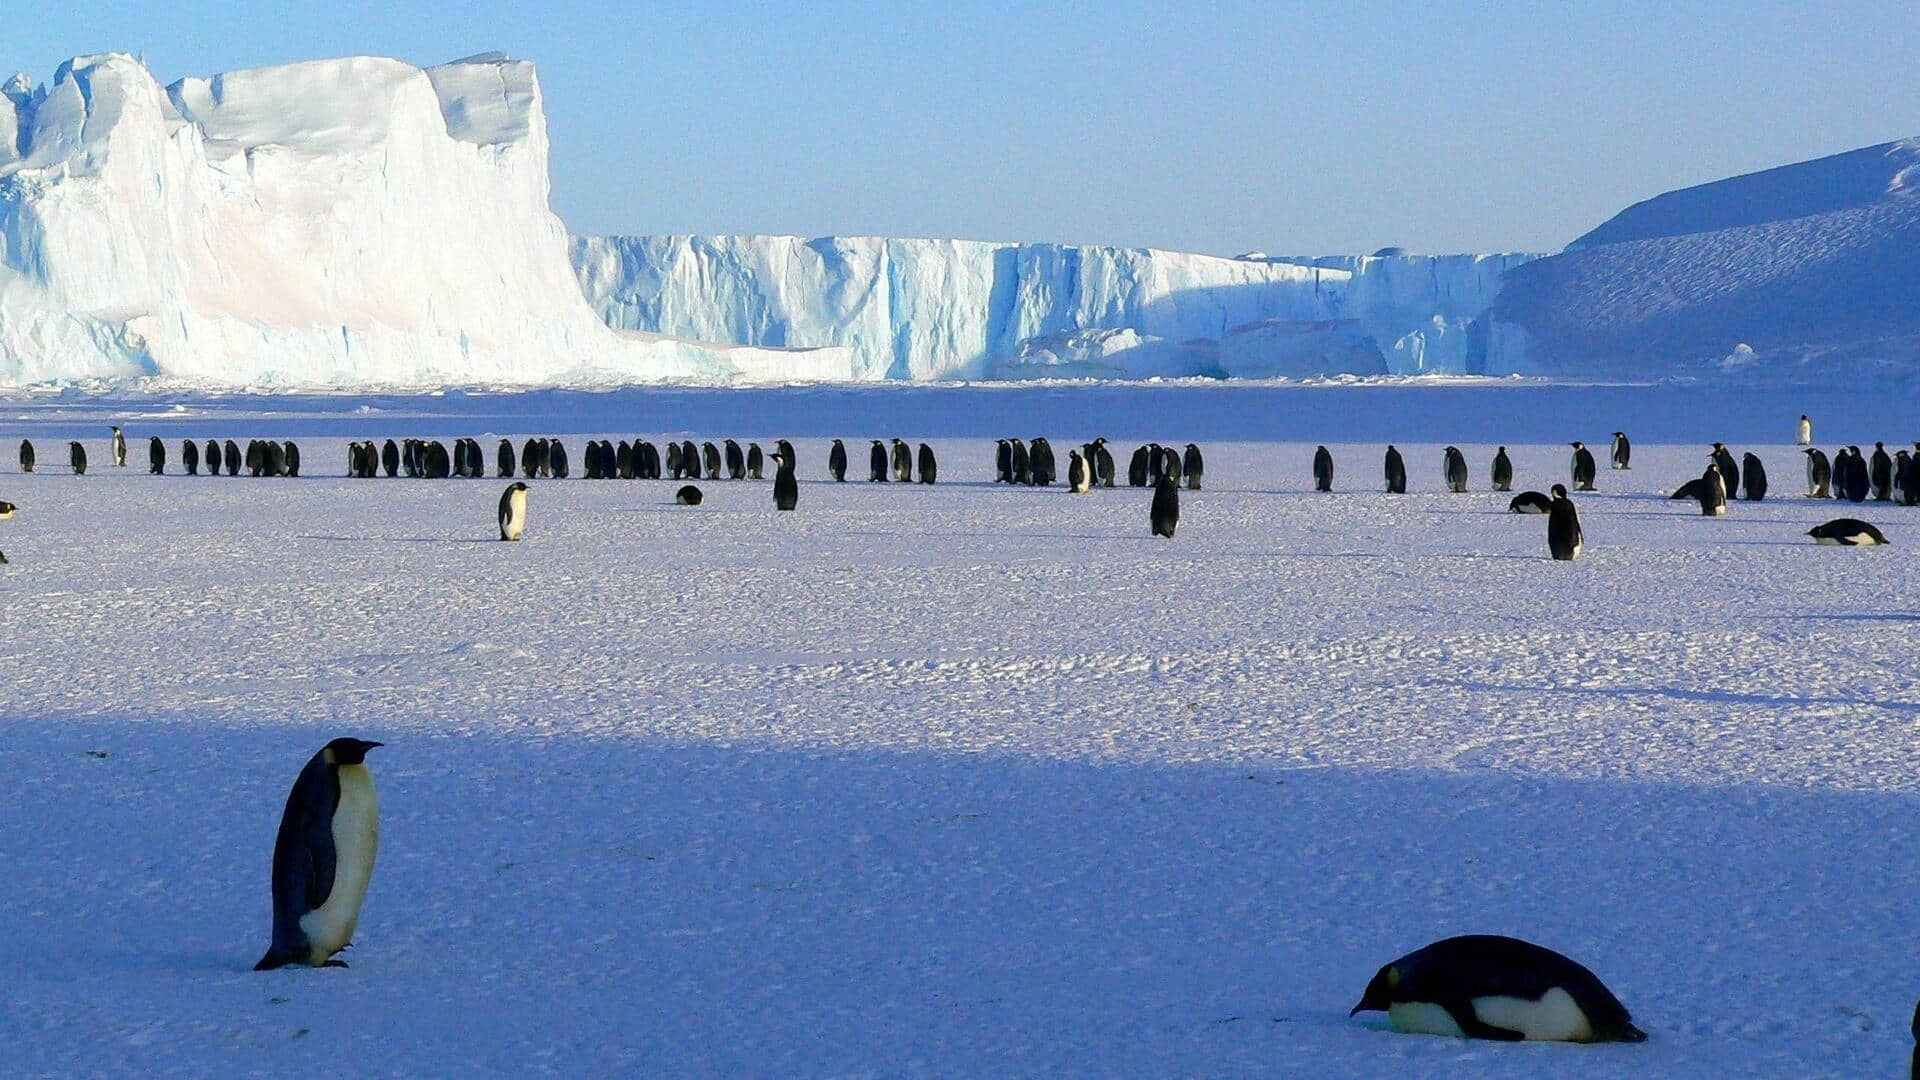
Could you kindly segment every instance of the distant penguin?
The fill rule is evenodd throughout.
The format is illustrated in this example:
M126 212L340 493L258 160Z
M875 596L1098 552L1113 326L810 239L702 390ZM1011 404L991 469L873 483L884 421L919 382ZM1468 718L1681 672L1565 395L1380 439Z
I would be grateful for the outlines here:
M1631 444L1624 432L1616 431L1613 435L1613 440L1611 450L1611 467L1616 470L1626 470L1630 468Z
M383 744L348 737L330 740L302 769L287 799L274 851L272 884L273 912L272 944L254 970L268 970L290 965L347 966L332 957L351 943L377 854L380 810L372 778L364 763L366 752Z
M296 444L289 439L283 446L284 453L285 475L296 478L299 476L300 462L300 453Z
M748 479L758 481L764 479L765 456L764 452L756 441L748 444L746 456L746 473Z
M126 442L121 428L117 426L112 426L112 443L111 450L113 466L118 467L124 467L126 462Z
M181 448L181 458L184 471L190 476L197 475L200 460L198 444L194 440L189 439L183 441Z
M1334 464L1332 456L1326 446L1318 445L1313 460L1313 471L1316 492L1329 492L1333 491L1334 471Z
M1807 488L1807 497L1827 499L1833 497L1831 486L1832 473L1830 464L1825 454L1817 448L1809 448L1803 451L1806 458Z
M506 487L500 499L498 509L499 538L503 541L519 541L522 537L526 522L528 485L523 481L516 481Z
M1030 481L1032 463L1030 454L1024 442L1017 438L1009 439L1011 448L1012 466L1012 483L1026 486Z
M1583 548L1584 538L1576 508L1561 485L1555 485L1548 517L1548 541L1550 553L1553 559L1559 561L1571 561L1578 558Z
M1699 493L1699 502L1703 516L1725 516L1727 509L1727 489L1723 475L1718 463L1710 464L1701 478L1701 487Z
M260 477L264 469L264 454L261 441L257 439L250 439L246 446L244 457L245 468L250 476L256 478Z
M996 478L995 483L1012 483L1012 446L1006 438L996 439L996 454L995 458Z
M216 476L221 472L222 455L219 445L215 440L209 439L205 445L205 453L203 459L207 476Z
M1553 504L1552 498L1537 491L1524 491L1511 499L1508 508L1509 512L1517 514L1549 514ZM1554 486L1564 491L1558 484Z
M887 449L884 443L878 439L873 439L870 454L870 471L869 482L886 483L889 479L889 461Z
M1902 448L1895 456L1895 476L1899 494L1897 501L1904 506L1920 505L1920 458Z
M1869 478L1870 482L1871 498L1876 501L1889 501L1892 496L1892 459L1887 453L1882 442L1877 441L1870 462Z
M546 466L542 471L557 479L566 479L569 475L569 464L567 452L561 440L557 439L546 440Z
M1399 958L1378 970L1350 1015L1365 1011L1385 1011L1395 1031L1509 1041L1642 1042L1647 1036L1631 1023L1630 1013L1591 971L1559 953L1515 938L1489 935L1447 938Z
M1097 485L1110 489L1115 486L1116 472L1114 458L1103 437L1095 440L1095 453L1096 451L1094 474Z
M1598 468L1593 456L1583 442L1576 441L1570 444L1572 448L1570 467L1573 490L1580 491L1593 491Z
M1401 494L1406 492L1406 473L1403 459L1396 447L1389 445L1386 450L1384 464L1385 489L1389 493Z
M1743 454L1742 469L1742 496L1744 500L1756 502L1763 501L1766 495L1768 483L1763 464L1756 454L1750 452Z
M1720 473L1729 494L1739 491L1739 468L1730 451L1723 443L1713 443L1712 458Z
M684 479L684 471L679 444L669 439L666 443L665 462L667 471L674 480Z
M913 463L911 450L905 442L898 438L893 438L889 441L891 445L892 478L895 482L912 483L912 472Z
M689 479L699 479L701 475L701 468L699 452L692 440L684 440L680 443L681 451L681 458L683 474Z
M1499 446L1492 463L1491 474L1491 490L1503 492L1510 491L1513 475L1513 468L1504 446Z
M1080 450L1069 450L1070 457L1067 475L1069 491L1077 494L1089 492L1091 486L1091 476Z
M1156 485L1150 509L1150 522L1153 535L1157 537L1174 538L1179 518L1179 489L1177 483L1170 477L1163 475Z
M70 465L74 475L84 475L87 467L87 457L83 444L77 441L70 441Z
M380 463L385 474L389 479L397 476L400 470L401 459L399 447L393 439L387 438L381 451Z
M1188 443L1185 447L1182 469L1187 489L1195 491L1201 490L1204 470L1204 461L1202 453L1196 444Z
M1462 493L1467 491L1469 479L1468 467L1463 454L1457 447L1447 446L1443 452L1443 467L1445 483L1449 490L1456 493Z
M738 481L745 479L746 469L743 449L735 439L726 439L724 443L724 458L727 475L729 479Z
M157 437L151 437L149 447L150 475L164 475L167 454L163 442Z
M19 462L23 473L33 473L37 455L30 441L23 439L20 445L19 454Z
M537 477L538 471L538 465L536 453L536 439L529 438L524 441L521 449L520 470L523 479L532 479Z
M1162 447L1163 464L1160 472L1161 476L1169 478L1178 486L1182 481L1183 475L1183 462L1180 452L1171 447Z
M233 477L238 476L242 463L242 455L237 443L233 440L229 439L224 441L224 459L227 475Z
M937 483L937 461L934 453L929 444L923 442L918 445L917 456L917 465L919 476L919 483L927 485L931 485Z
M284 449L279 443L268 440L262 442L263 474L269 477L281 477L285 475Z
M1846 451L1848 461L1846 475L1843 482L1844 496L1849 502L1860 503L1867 499L1871 485L1869 470L1857 446L1849 446Z
M1148 454L1147 482L1151 486L1157 486L1164 473L1165 460L1162 446L1157 443L1150 443L1147 448Z
M1839 546L1872 546L1889 544L1886 537L1874 526L1864 521L1851 518L1837 518L1817 526L1805 533L1822 545Z
M499 441L496 453L497 478L507 478L515 475L516 467L515 448L509 439L502 438Z
M1128 472L1128 481L1130 486L1137 487L1142 487L1146 486L1151 465L1149 456L1150 452L1148 447L1142 446L1135 450L1131 457Z
M791 511L796 508L799 494L794 461L781 452L776 451L773 458L776 470L773 485L774 504L777 511Z
M836 483L844 483L848 464L847 454L843 441L837 438L833 440L829 455L829 474ZM1004 440L1001 445L1005 446Z
M1804 446L1810 445L1812 441L1812 431L1810 419L1806 414L1802 414L1797 424L1797 445Z
M634 450L636 461L636 474L639 479L654 480L661 479L659 451L649 440L636 440Z
M687 484L677 490L675 500L678 505L697 506L701 504L703 497L701 490L695 485Z
M710 441L703 441L700 447L700 458L704 471L704 478L711 481L717 481L721 478L724 465L721 453L718 447Z
M1035 486L1051 486L1058 478L1055 456L1049 440L1044 437L1037 437L1030 442L1030 481Z
M588 440L584 446L582 456L583 478L590 480L599 479L603 477L600 446L597 440Z

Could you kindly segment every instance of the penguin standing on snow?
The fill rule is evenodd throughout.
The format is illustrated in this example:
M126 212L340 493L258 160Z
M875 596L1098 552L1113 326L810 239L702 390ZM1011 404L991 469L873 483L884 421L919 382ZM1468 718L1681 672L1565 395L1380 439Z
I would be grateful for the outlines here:
M401 464L401 455L399 447L392 438L387 438L381 451L380 461L381 467L388 478L394 478L398 476Z
M776 451L773 457L776 469L773 487L774 504L777 511L791 511L796 508L798 499L798 490L794 461L783 451Z
M885 444L880 439L874 439L871 444L870 457L870 483L877 482L884 483L889 481L889 459Z
M1135 487L1143 487L1147 485L1148 475L1150 467L1149 450L1147 446L1141 446L1135 450L1131 456L1128 471L1128 477L1129 485Z
M1160 475L1171 478L1176 485L1181 484L1183 464L1181 454L1171 447L1162 448L1163 462Z
M207 475L212 476L217 476L221 469L222 455L219 445L215 440L209 439L206 443L205 454L203 458Z
M1030 455L1024 441L1013 437L1009 441L1011 452L1011 484L1024 485L1028 483L1031 467Z
M1051 486L1057 478L1056 460L1049 440L1044 437L1036 437L1030 444L1029 462L1030 468L1030 483L1035 486Z
M1871 498L1876 501L1890 501L1892 492L1892 460L1885 450L1883 443L1877 441L1870 462L1870 480Z
M1740 485L1739 468L1730 451L1722 443L1713 443L1712 458L1714 463L1718 468L1728 494L1738 492Z
M522 537L526 522L528 485L522 481L516 481L506 487L499 502L498 517L500 541L519 541Z
M1598 468L1593 456L1583 442L1576 441L1571 443L1572 451L1570 468L1574 491L1593 491Z
M181 458L184 471L190 476L197 475L199 463L199 450L196 441L189 439L183 441L181 448Z
M923 442L918 445L918 460L919 482L928 485L936 484L937 479L937 463L934 452L928 444Z
M505 478L512 477L516 470L516 462L514 446L510 440L504 438L499 440L496 455L496 478Z
M727 439L724 443L724 453L726 470L729 479L737 481L745 479L746 468L743 449L737 441L732 439Z
M1313 460L1313 471L1316 492L1331 492L1334 478L1334 462L1329 450L1323 445L1318 445Z
M1111 452L1107 447L1107 440L1103 437L1094 440L1095 458L1093 472L1096 485L1110 489L1115 486L1115 461Z
M1150 509L1150 521L1153 535L1157 537L1173 538L1179 519L1179 491L1177 483L1171 478L1163 475L1156 486Z
M1861 453L1857 446L1849 446L1845 451L1847 458L1846 472L1842 483L1844 496L1848 501L1859 503L1866 500L1870 491L1870 483L1869 470Z
M112 445L111 450L114 467L124 467L126 459L126 442L121 428L117 426L112 426Z
M995 483L1011 483L1012 461L1012 450L1010 442L1004 438L996 439L996 455L995 459L996 475Z
M377 854L380 810L372 778L364 763L366 752L383 744L352 738L334 738L309 760L295 781L284 810L274 851L272 884L273 914L272 944L254 970L269 970L293 964L346 967L332 956L350 945Z
M913 463L911 450L904 441L896 437L890 440L892 460L893 480L902 483L911 483L913 479Z
M1513 476L1513 468L1504 446L1499 446L1493 460L1491 472L1492 482L1492 490L1504 492L1510 490Z
M1624 432L1616 431L1613 435L1613 439L1611 451L1611 467L1616 470L1626 470L1630 468L1631 444Z
M545 440L543 474L558 479L565 479L569 477L569 461L564 445L558 438Z
M70 441L70 465L74 475L84 475L87 467L87 457L83 444L77 441Z
M1384 472L1386 492L1401 494L1406 493L1406 473L1403 459L1396 447L1389 445L1386 450L1384 462Z
M1643 1042L1647 1036L1631 1023L1630 1013L1591 971L1561 954L1521 940L1503 936L1477 935L1444 939L1400 958L1379 969L1350 1015L1365 1011L1385 1011L1395 1031L1508 1041Z
M36 454L33 446L30 441L23 439L20 445L19 454L19 462L23 473L33 473L36 460Z
M1560 561L1572 561L1578 558L1584 546L1584 537L1575 506L1562 485L1553 485L1552 500L1548 515L1548 544L1553 559Z
M758 481L764 479L765 453L756 442L749 442L746 457L746 468L748 479Z
M1762 463L1756 454L1749 452L1743 455L1742 467L1743 493L1742 497L1747 501L1759 502L1764 500L1768 485L1767 477Z
M291 478L299 477L300 461L300 453L296 444L289 439L284 445L284 457L285 475Z
M1807 487L1807 497L1827 499L1832 497L1831 483L1832 475L1831 466L1825 454L1817 448L1809 448L1803 451L1806 457Z
M1204 470L1204 460L1200 450L1195 443L1188 443L1185 447L1183 463L1183 471L1187 488L1196 491L1201 490Z
M150 437L149 453L150 475L163 475L167 456L164 444L158 437Z
M1810 445L1812 440L1812 432L1810 419L1807 414L1802 414L1797 424L1797 445L1804 446Z
M1889 542L1876 527L1864 521L1850 518L1839 518L1820 524L1806 533L1821 545L1836 546L1868 546L1885 545Z
M1727 509L1727 486L1718 464L1714 463L1709 465L1702 477L1698 496L1703 516L1725 516Z
M1091 485L1091 480L1087 466L1079 450L1069 450L1070 458L1067 475L1069 491L1076 494L1089 492Z
M1895 478L1897 493L1897 502L1904 506L1911 506L1920 503L1920 491L1916 487L1916 481L1920 481L1920 469L1916 469L1915 459L1909 451L1902 449L1895 454Z
M838 483L844 483L848 463L846 450L842 439L835 438L832 444L829 455L829 472L832 479Z
M1444 479L1449 490L1456 493L1466 492L1469 478L1467 464L1461 451L1456 446L1447 446L1443 453Z
M227 475L231 477L237 477L242 464L242 455L237 443L233 440L229 439L224 441L224 459Z

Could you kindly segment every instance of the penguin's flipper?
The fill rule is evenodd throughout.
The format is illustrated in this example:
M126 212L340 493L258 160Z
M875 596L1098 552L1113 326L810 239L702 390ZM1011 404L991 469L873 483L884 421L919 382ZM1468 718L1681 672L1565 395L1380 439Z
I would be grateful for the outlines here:
M1524 1033L1487 1024L1480 1019L1469 1001L1458 1000L1437 1003L1447 1011L1466 1037L1500 1041L1524 1041Z

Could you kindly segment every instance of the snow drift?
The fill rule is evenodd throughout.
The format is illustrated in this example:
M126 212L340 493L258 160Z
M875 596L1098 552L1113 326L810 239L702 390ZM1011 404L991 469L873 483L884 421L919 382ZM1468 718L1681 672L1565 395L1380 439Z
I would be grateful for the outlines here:
M586 306L568 262L566 231L548 207L548 148L540 88L532 65L492 53L425 70L391 59L350 57L183 80L165 89L130 55L106 54L70 60L44 88L17 75L0 89L0 384L158 376L200 383L273 385L616 382L678 377L721 379L846 378L849 358L844 351L783 352L618 335Z

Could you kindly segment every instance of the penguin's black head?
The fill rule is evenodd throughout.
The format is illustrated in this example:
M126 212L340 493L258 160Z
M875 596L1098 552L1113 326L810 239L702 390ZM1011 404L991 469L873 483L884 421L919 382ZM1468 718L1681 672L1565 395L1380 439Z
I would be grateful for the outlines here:
M1566 498L1568 494L1564 485L1556 484L1550 488L1550 493L1553 497L1562 499Z
M332 765L363 765L367 751L382 746L382 743L341 736L331 741L323 749Z
M1367 986L1360 1001L1350 1012L1350 1017L1364 1011L1387 1011L1392 1003L1392 993L1400 978L1397 968L1392 965L1388 965L1381 968Z

